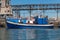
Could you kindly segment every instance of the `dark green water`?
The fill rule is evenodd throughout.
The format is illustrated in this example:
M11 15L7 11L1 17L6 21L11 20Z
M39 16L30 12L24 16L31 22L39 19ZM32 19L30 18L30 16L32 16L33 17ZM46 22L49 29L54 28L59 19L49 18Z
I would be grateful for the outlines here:
M0 29L0 40L60 40L60 29L7 29L4 28Z

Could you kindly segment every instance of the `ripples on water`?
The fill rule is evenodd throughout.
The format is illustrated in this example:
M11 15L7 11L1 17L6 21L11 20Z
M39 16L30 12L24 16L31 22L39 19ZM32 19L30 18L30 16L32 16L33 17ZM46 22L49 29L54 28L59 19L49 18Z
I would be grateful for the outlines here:
M4 29L0 29L0 40L60 40L60 29L6 29L2 28Z

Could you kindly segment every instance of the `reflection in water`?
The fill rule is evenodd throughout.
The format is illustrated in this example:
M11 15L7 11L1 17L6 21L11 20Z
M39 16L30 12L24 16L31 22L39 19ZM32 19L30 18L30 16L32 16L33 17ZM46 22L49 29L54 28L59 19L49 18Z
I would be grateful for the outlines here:
M27 40L31 39L35 39L34 32L34 30L32 29L8 29L7 31L7 35L10 35L8 37L9 39L7 40L24 40L29 39Z
M0 40L60 40L60 29L0 29Z

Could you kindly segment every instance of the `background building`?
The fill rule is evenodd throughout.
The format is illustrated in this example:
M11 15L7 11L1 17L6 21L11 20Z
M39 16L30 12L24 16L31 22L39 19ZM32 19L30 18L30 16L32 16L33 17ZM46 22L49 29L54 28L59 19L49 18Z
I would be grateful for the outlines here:
M6 15L12 14L11 7L9 4L9 1L11 0L0 0L0 15L8 14Z

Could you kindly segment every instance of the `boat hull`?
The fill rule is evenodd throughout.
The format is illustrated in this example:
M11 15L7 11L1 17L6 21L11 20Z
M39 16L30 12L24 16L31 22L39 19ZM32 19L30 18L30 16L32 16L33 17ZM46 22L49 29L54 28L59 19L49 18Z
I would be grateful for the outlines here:
M44 25L40 25L32 24L19 24L18 22L18 24L7 22L7 28L12 29L29 29L27 28L32 29L32 28L35 29L37 28L42 29L53 29L53 25L48 25L47 23L44 27Z

